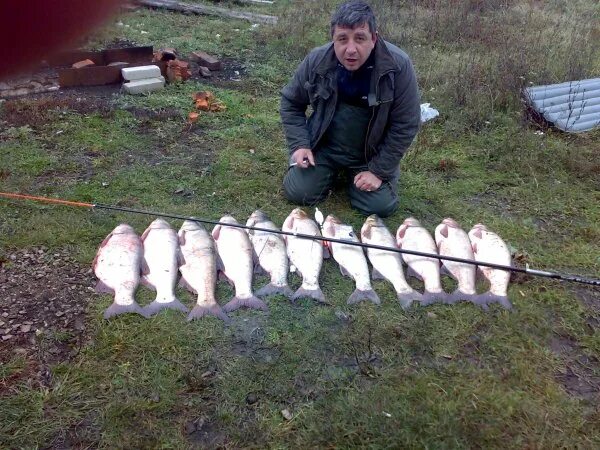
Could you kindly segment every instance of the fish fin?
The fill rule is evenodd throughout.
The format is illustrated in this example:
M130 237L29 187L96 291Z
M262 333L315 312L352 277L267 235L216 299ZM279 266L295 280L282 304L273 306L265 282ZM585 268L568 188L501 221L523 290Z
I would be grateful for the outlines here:
M373 280L385 280L386 278L374 267L373 267L371 276Z
M507 296L502 296L494 294L488 291L488 292L478 295L477 298L473 299L473 303L483 307L483 305L488 305L496 303L500 304L504 308L508 310L512 310L512 304Z
M141 273L142 275L146 275L150 273L150 270L146 260L144 256L141 261Z
M293 295L293 291L287 285L283 286L276 286L270 283L257 290L255 293L257 297L263 297L271 295L282 295L290 299Z
M147 236L151 230L151 229L149 226L142 234L140 238L142 242L142 244L145 240Z
M403 224L398 228L396 236L398 242L400 239L404 239L406 231L408 227L408 225ZM400 243L398 243L399 248L400 247Z
M397 293L397 297L401 307L405 310L409 308L413 302L418 301L416 302L421 302L423 298L423 295L416 291L412 290L411 291L399 292Z
M425 290L422 296L421 305L425 306L436 303L449 303L449 299L450 295L445 292L432 292Z
M444 275L452 278L455 279L454 275L452 274L444 264L442 264L440 270L440 275L443 276L445 276Z
M186 261L184 256L180 249L178 249L177 254L177 259L178 267L180 267L186 264Z
M100 248L102 248L107 245L108 242L113 235L113 232L112 232L108 234L101 243L99 247Z
M144 307L144 311L147 317L153 316L162 310L167 309L177 310L186 313L190 310L186 306L177 299L175 299L170 302L164 303L154 301L148 305Z
M179 286L191 292L196 295L197 295L197 292L187 281L182 275L179 280Z
M329 259L332 257L332 253L327 244L326 246L324 241L323 250L323 259Z
M194 320L202 318L202 317L211 316L217 317L226 323L232 321L218 304L208 305L201 305L197 304L187 316L187 322Z
M371 289L372 290L361 290L357 289L348 297L347 304L351 305L356 304L364 300L368 300L377 305L380 305L381 301L379 297L375 291Z
M141 315L147 317L146 313L142 307L136 302L131 303L133 304L127 305L122 305L114 303L105 310L103 315L104 319L109 319L115 316L128 313L136 313Z
M476 254L478 250L477 243L478 242L472 242L471 245L473 253Z
M327 230L328 237L335 237L335 227L333 223L329 221L327 221L327 225L324 225L322 229L323 229L323 231Z
M226 275L226 273L221 270L219 271L218 272L218 280L224 282L228 283L232 288L234 285L233 281Z
M353 278L351 274L340 264L339 266L342 276L350 278Z
M294 302L299 299L304 298L310 298L316 300L320 303L329 304L326 299L321 289L319 288L313 290L300 287L296 291L290 299Z
M440 233L443 237L448 238L448 227L445 223L441 228L440 226Z
M282 226L282 230L283 229L290 231L293 229L294 218L288 216L284 222ZM283 236L286 238L287 240L287 236Z
M422 281L423 280L421 275L416 272L411 266L408 266L407 271L407 277L412 277Z
M245 298L233 297L223 308L224 312L229 312L234 311L242 307L244 307L252 309L256 309L264 311L268 311L268 306L261 300L255 296L251 296L253 297Z
M225 272L224 271L224 264L222 260L222 259L218 253L215 254L216 258L215 259L217 271Z
M151 283L145 275L140 278L141 285L142 284L151 290L156 291L156 290L155 286Z
M99 280L96 285L95 290L98 293L102 293L115 294L114 289L111 288L103 282L104 281Z
M178 238L180 246L184 246L186 242L186 238L185 237L186 231L184 230L180 230Z
M211 234L212 234L213 239L216 241L218 241L219 237L220 237L221 225L216 225L213 229Z
M450 293L447 303L454 304L460 301L466 301L471 302L478 305L487 310L487 306L482 299L480 295L476 294L469 294L465 293L458 288L451 294Z
M361 230L361 232L363 239L363 241L365 237L367 240L371 239L372 235L372 227L370 226L368 226L363 229L365 230Z
M254 269L253 270L254 274L259 275L267 275L268 273L257 261L254 265Z
M480 239L482 238L482 232L481 228L477 228L473 233L474 236Z

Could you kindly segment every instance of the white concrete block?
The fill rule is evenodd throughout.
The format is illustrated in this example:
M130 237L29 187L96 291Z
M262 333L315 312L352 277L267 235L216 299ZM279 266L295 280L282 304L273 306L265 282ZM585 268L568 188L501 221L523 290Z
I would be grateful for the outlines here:
M147 93L159 90L163 88L165 84L165 79L161 75L160 77L131 81L123 84L123 88L127 93L132 94L140 94Z
M121 69L121 73L123 77L126 81L131 81L143 79L153 78L157 78L161 76L161 72L159 67L155 65L148 65L144 66L128 67Z

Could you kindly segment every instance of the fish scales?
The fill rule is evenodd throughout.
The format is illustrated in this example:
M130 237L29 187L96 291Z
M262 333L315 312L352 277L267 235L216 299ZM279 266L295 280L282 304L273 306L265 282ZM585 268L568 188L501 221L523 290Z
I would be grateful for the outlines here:
M181 284L190 291L197 295L197 303L188 316L188 321L208 316L214 316L226 322L230 320L217 303L215 295L217 276L215 245L211 234L207 232L203 226L197 222L187 220L182 225L178 233L179 241L182 257L182 264L179 268L181 275Z
M108 319L114 316L126 313L135 313L145 316L145 312L135 300L135 293L140 281L140 271L143 252L142 241L131 226L124 224L120 224L106 237L100 246L93 263L93 270L99 280L96 291L114 294L113 304L104 311L104 318Z
M364 300L368 300L375 304L379 305L381 302L377 294L373 289L370 280L367 260L363 249L358 246L335 242L327 242L327 245L330 249L333 257L339 265L343 275L349 276L355 280L356 288L347 301L348 304L355 304ZM359 242L351 226L344 224L333 215L329 215L325 220L323 227L323 234L325 237L338 239L354 242Z

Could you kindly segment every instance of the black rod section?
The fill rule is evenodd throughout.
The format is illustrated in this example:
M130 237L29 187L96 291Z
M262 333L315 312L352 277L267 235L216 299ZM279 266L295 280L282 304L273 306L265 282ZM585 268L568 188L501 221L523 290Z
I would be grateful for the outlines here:
M352 241L298 233L288 232L281 230L274 230L248 226L241 224L222 223L218 221L174 214L168 214L159 212L138 210L137 209L101 204L93 204L92 207L101 209L163 217L182 220L188 220L207 224L218 225L290 236L299 238L351 245L361 247L407 254L474 265L490 267L496 269L527 274L537 276L581 283L596 286L600 286L600 280L587 278L576 275L564 274L554 272L531 269L529 267L523 268L502 265L448 256L427 253L411 250L363 243L358 241Z

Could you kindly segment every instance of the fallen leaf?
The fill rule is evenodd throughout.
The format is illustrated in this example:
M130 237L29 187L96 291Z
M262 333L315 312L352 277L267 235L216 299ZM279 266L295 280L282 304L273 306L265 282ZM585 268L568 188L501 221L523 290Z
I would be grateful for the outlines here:
M190 123L194 123L198 120L199 116L199 113L195 112L190 112L188 115L188 122Z
M290 421L292 418L293 417L291 413L288 409L285 409L281 411L282 416L287 420Z

